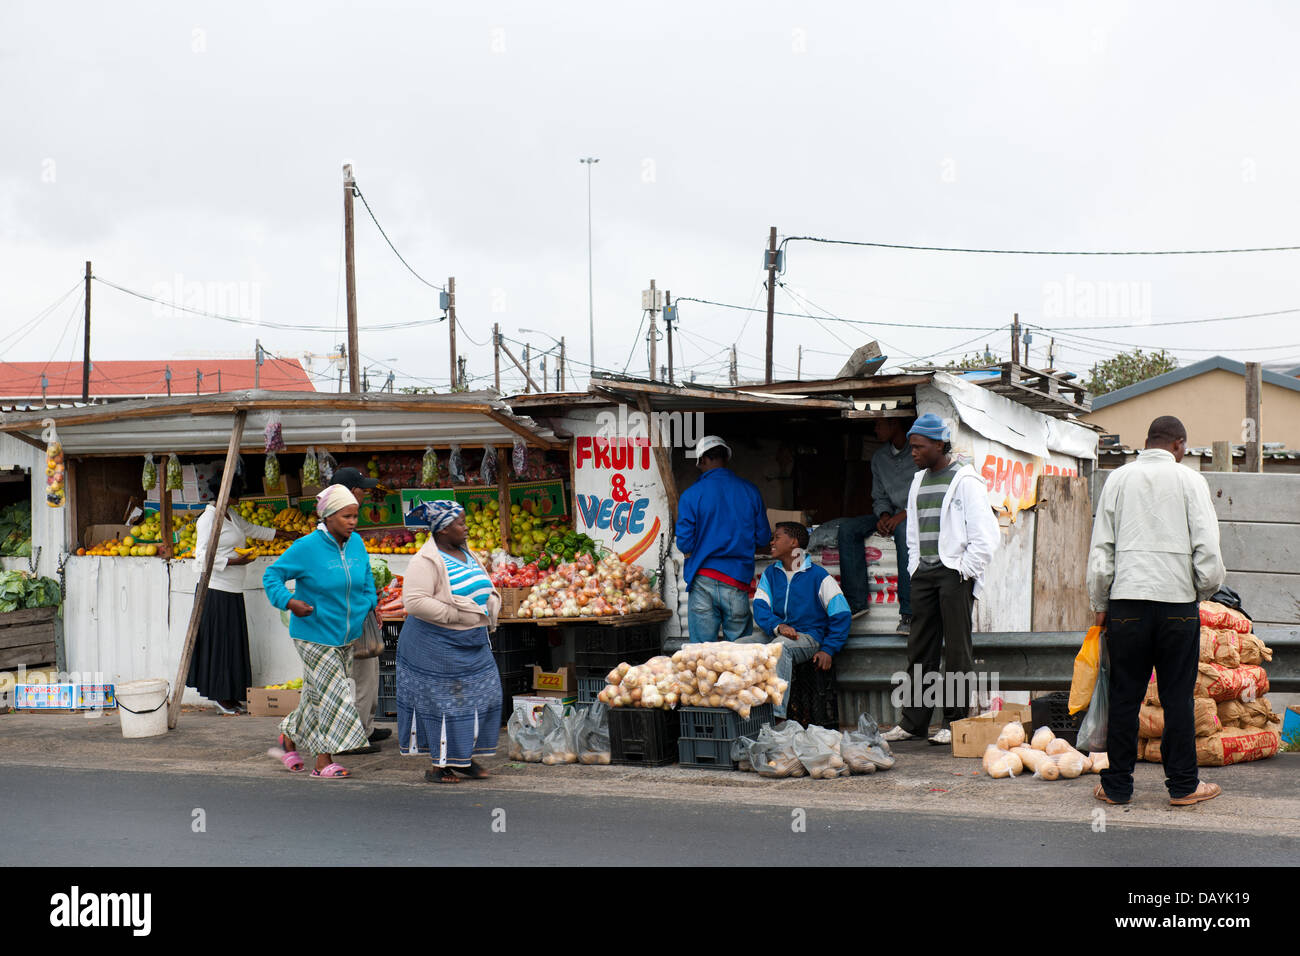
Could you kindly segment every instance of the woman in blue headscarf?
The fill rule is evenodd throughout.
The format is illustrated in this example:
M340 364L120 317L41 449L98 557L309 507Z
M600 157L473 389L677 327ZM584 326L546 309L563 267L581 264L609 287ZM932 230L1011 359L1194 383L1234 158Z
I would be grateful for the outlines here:
M478 780L489 775L472 758L496 754L501 721L502 687L489 639L489 629L495 629L501 598L482 565L466 547L468 533L463 506L453 501L438 501L429 505L431 538L411 560L404 581L404 604L408 615L399 639L396 664L396 691L399 747L404 755L429 754L434 766L424 774L429 782L460 783L457 773Z

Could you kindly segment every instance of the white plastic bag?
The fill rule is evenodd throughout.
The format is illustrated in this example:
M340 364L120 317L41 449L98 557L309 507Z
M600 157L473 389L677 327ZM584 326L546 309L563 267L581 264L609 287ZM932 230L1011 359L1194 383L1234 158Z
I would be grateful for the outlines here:
M512 760L539 764L543 758L543 736L540 728L532 726L526 716L526 705L518 705L513 711L507 723L508 750L507 755ZM543 713L543 718L551 711L548 707Z
M888 770L894 766L895 760L881 734L877 722L870 714L861 714L857 728L842 735L841 744L841 755L853 773L862 774L872 773L878 770Z
M810 726L804 731L795 735L793 739L794 750L800 761L813 779L830 779L851 774L850 770L840 753L840 732L816 726Z
M611 763L612 750L609 731L608 707L604 703L596 702L579 714L576 737L578 759L580 763L588 765L607 765Z

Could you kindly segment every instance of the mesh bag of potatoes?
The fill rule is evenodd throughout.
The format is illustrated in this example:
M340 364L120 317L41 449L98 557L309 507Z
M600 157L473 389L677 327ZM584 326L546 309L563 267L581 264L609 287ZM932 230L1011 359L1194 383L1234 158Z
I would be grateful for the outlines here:
M846 732L842 735L840 743L840 753L852 773L864 774L891 769L895 763L888 744L880 733L878 725L871 714L860 714L857 729Z
M513 711L507 723L507 736L508 740L507 755L511 760L526 762L541 763L543 758L543 734L541 729L530 724L525 716L525 706L521 705ZM542 713L549 713L549 708Z
M780 731L775 730L768 724L763 724L749 750L750 764L760 776L775 778L806 776L806 771L794 748L794 737L805 729L795 721L786 721Z
M793 738L793 746L796 755L812 779L830 779L843 776L849 776L851 772L840 752L841 734L837 731L817 726L810 726L805 730L795 734Z
M640 707L650 709L673 709L679 701L679 690L672 660L664 655L652 658L644 664L634 666L622 662L605 676L607 687L598 694L598 701L612 707Z
M1045 780L1072 779L1088 772L1099 773L1108 766L1106 753L1091 753L1086 756L1062 738L1057 738L1048 727L1039 727L1027 742L1023 726L1017 721L1004 726L997 743L989 745L983 757L984 771L994 778L1013 777L1025 771L1031 772L1034 778Z
M753 707L769 702L780 702L786 691L788 683L777 676L777 663L783 652L783 644L740 644L729 642L689 643L672 655L680 702L685 706L730 708L744 718L748 718Z

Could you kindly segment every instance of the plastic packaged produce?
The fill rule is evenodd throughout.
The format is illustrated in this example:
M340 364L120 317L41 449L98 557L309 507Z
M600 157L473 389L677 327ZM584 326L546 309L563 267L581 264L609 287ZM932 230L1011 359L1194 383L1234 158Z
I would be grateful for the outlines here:
M812 779L830 779L851 774L850 770L840 753L840 732L816 726L810 726L803 731L794 735L792 742L796 755Z
M1044 752L1025 745L1015 747L1012 752L1020 758L1024 767L1029 769L1035 777L1045 780L1054 780L1059 778L1060 774L1056 761Z
M1055 756L1064 753L1072 748L1066 740L1054 737L1048 741L1044 749L1049 756Z
M142 472L142 488L147 491L158 488L158 471L152 454L146 454Z
M276 488L280 485L281 471L277 456L273 451L266 455L264 470L264 477L267 487L271 489Z
M1037 729L1032 736L1031 743L1032 748L1042 751L1045 751L1048 744L1051 740L1055 739L1055 735L1048 727L1044 726Z
M334 473L338 468L337 462L332 455L327 451L323 451L317 454L321 470L322 483L325 487L333 483L333 477Z
M515 708L507 722L507 736L508 740L507 753L509 759L525 762L540 763L543 757L543 736L541 728L531 726L524 714L524 705ZM548 707L542 715L551 712Z
M1053 756L1062 777L1068 779L1078 778L1085 770L1086 758L1067 744L1066 749Z
M184 486L182 467L178 456L174 453L169 455L166 467L166 490L171 491L178 490L182 490Z
M321 486L322 482L320 463L313 447L308 447L303 465L303 478L304 484L315 486Z
M688 643L672 656L682 701L686 706L726 707L735 711L743 718L748 718L754 706L783 699L788 684L777 676L777 662L783 652L782 644L738 644L730 642Z
M435 449L431 446L427 446L422 459L421 470L421 486L427 488L433 488L437 486L438 480L438 463Z
M607 704L597 701L584 711L579 713L575 737L579 762L588 765L610 765L612 752L610 739L608 709Z
M549 706L542 713L541 728L543 733L542 752L542 763L546 765L573 764L579 761L576 740L576 723L581 713L574 712L558 718Z
M480 479L484 485L490 485L496 482L498 467L497 449L492 446L484 446L480 468Z
M1092 761L1092 765L1091 772L1099 774L1103 770L1108 769L1108 754L1105 752L1093 752L1088 755Z
M780 730L775 730L771 725L763 724L749 751L751 765L760 776L775 778L806 776L806 771L794 749L794 738L804 728L795 721L786 721Z
M1001 749L1010 750L1025 743L1026 738L1023 726L1020 722L1013 721L1006 724L1001 731L996 744Z
M869 714L861 714L856 728L841 735L840 752L850 770L857 774L873 773L877 770L887 770L893 767L896 759L889 751L888 744L880 733L877 721Z
M450 448L448 468L449 476L454 484L463 484L466 480L461 447L457 444L452 444Z
M999 749L996 745L990 744L986 750L982 762L984 770L990 777L999 778L1018 775L1024 768L1021 759L1017 754Z
M649 709L671 709L677 705L679 697L671 659L663 656L656 656L641 665L620 664L606 676L607 687L598 694L598 701L614 707L639 707Z
M280 412L274 411L268 415L268 422L264 431L264 451L270 453L284 451L286 447L283 440Z
M526 475L528 464L527 446L522 438L516 438L513 443L512 450L512 468L515 479L523 479Z

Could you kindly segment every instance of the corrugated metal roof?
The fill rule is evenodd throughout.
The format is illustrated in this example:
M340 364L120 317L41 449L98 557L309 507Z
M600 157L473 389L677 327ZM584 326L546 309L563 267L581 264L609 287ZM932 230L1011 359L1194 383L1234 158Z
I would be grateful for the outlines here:
M208 394L217 393L219 378L221 390L225 392L252 389L256 377L261 389L271 391L315 391L313 383L297 360L266 358L258 375L254 360L100 360L92 362L88 391L93 398L119 398L168 395L166 372L169 367L172 374L171 389L172 395L195 394L197 371L203 374L203 382L197 387ZM78 399L82 396L82 362L5 362L0 365L0 399L11 401L39 400L42 395L42 373L48 382L44 394L47 400Z

